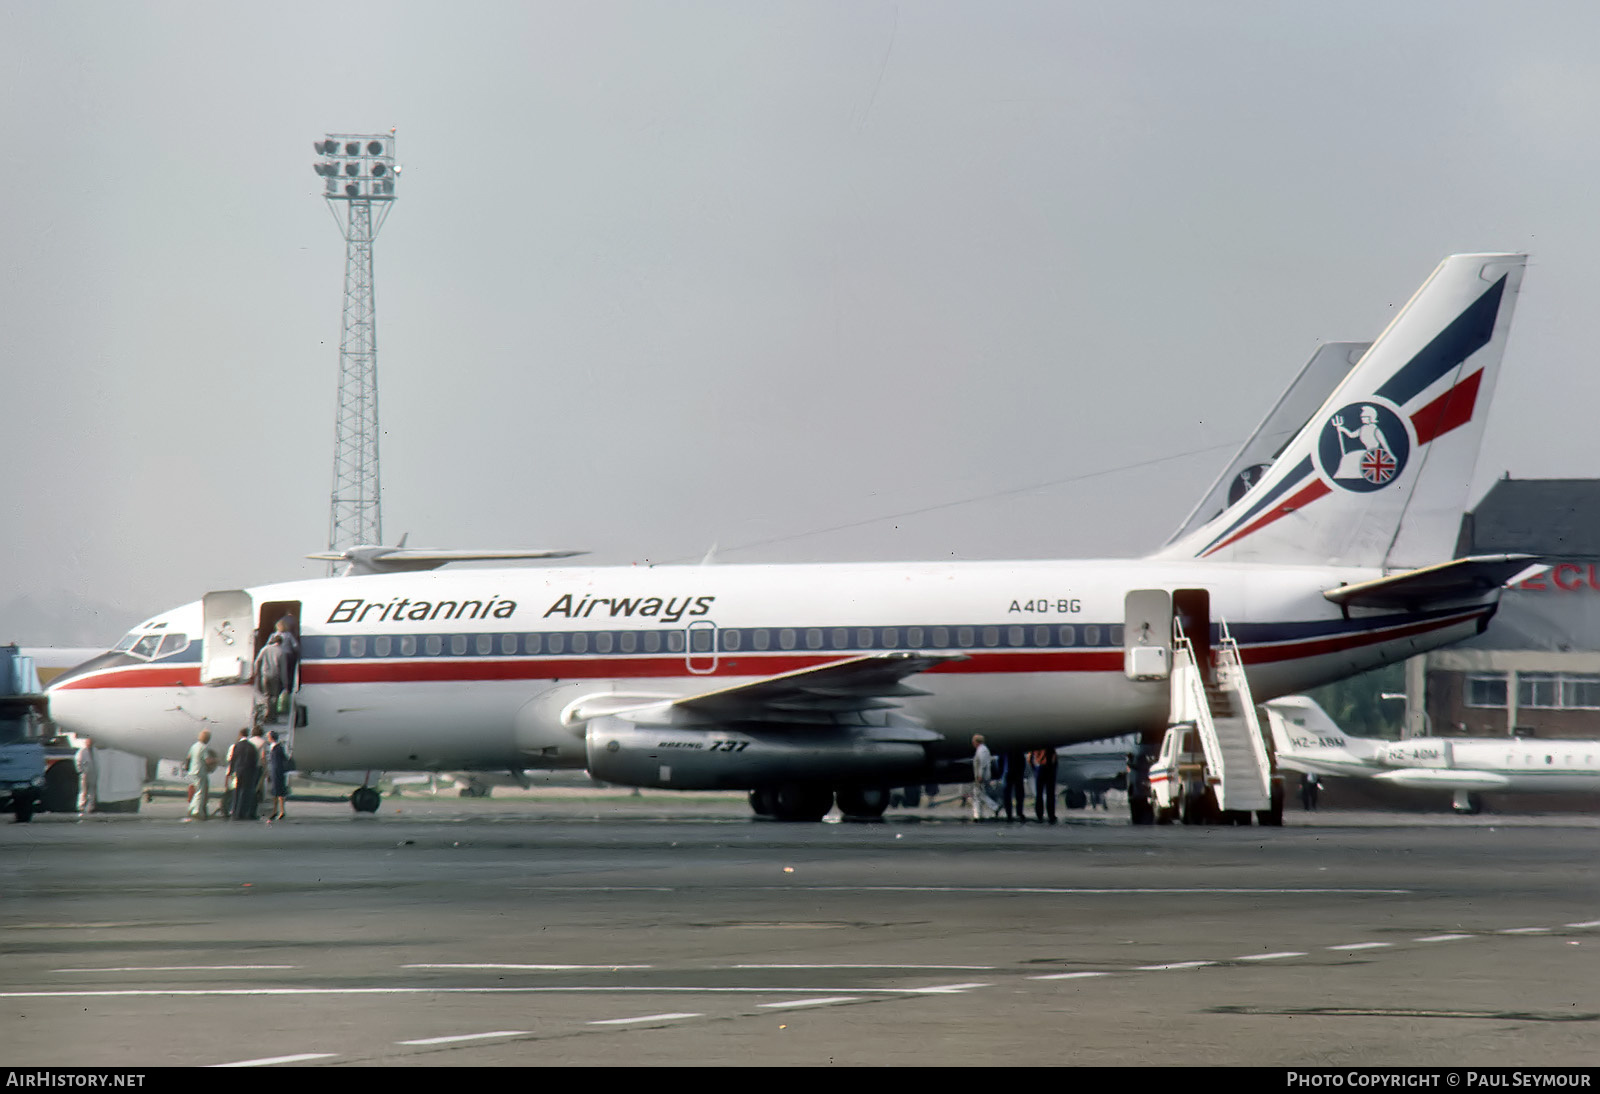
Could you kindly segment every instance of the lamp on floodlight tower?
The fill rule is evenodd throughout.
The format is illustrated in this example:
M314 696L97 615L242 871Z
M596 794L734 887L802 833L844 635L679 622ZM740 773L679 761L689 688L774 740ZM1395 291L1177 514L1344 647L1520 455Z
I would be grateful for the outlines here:
M333 477L328 546L330 551L382 543L380 492L376 325L372 246L395 201L400 166L395 162L396 142L394 129L385 134L329 134L313 144L319 159L312 168L324 181L326 202L346 242L346 256Z

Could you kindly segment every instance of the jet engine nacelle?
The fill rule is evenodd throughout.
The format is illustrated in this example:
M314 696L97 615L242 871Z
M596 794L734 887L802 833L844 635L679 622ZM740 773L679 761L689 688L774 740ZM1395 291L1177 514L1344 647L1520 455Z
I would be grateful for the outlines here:
M587 727L587 768L592 778L615 784L680 790L703 789L743 790L788 783L821 782L836 786L852 784L893 785L917 781L932 770L925 747L921 743L873 738L873 727L806 726L770 731L733 731L640 726L617 716L592 719Z
M1380 754L1381 761L1387 765L1400 768L1446 769L1452 767L1452 756L1450 742L1436 738L1419 738L1388 745Z

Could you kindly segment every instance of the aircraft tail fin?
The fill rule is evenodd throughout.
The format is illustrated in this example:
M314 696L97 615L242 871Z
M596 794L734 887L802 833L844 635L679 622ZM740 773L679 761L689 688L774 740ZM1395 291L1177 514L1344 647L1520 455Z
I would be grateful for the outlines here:
M1333 775L1363 773L1375 763L1383 742L1347 736L1316 701L1302 694L1267 701L1263 706L1277 761L1280 766L1304 772Z
M1455 255L1443 261L1254 485L1213 519L1169 544L1156 557L1399 568L1416 568L1452 557L1526 261L1525 254Z

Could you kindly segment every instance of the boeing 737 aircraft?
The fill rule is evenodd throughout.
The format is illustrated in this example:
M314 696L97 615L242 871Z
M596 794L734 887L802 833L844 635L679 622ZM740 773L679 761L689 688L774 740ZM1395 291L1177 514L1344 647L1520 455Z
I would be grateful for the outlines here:
M181 757L202 727L225 740L253 718L249 671L257 645L281 617L294 619L302 645L291 748L299 770L510 770L580 766L607 783L674 789L749 789L755 810L785 819L819 818L835 801L848 816L881 814L889 788L951 777L977 731L995 748L1034 748L1165 728L1170 708L1169 658L1175 632L1192 641L1201 665L1231 636L1258 698L1294 693L1477 634L1495 612L1502 585L1529 565L1530 555L1451 559L1526 260L1523 255L1483 254L1448 257L1272 460L1218 497L1215 517L1190 522L1160 551L1140 560L686 566L428 571L472 553L358 547L349 575L221 592L145 620L111 650L59 678L50 689L50 716L67 729L148 757Z
M1315 701L1305 696L1288 696L1264 703L1279 765L1318 776L1357 776L1408 788L1453 791L1453 808L1460 813L1478 813L1482 807L1482 792L1600 792L1600 740L1418 737L1395 741L1347 736Z

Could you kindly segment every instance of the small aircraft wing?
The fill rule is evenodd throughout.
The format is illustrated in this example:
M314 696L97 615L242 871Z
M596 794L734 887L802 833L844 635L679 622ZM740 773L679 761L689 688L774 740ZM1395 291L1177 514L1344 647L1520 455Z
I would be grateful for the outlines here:
M1377 781L1414 789L1437 789L1479 791L1505 790L1511 786L1511 780L1498 772L1453 768L1445 769L1421 768L1386 771L1372 776Z
M432 570L451 562L474 561L502 561L574 557L587 552L576 550L506 548L502 549L436 549L381 545L352 547L340 552L320 552L307 555L309 559L348 563L345 576L387 573L414 572Z
M840 717L895 707L894 700L928 694L904 683L904 679L942 663L966 659L965 655L894 651L868 654L759 679L748 683L646 705L621 714L635 724L716 725L757 722L767 725L834 724Z
M1322 593L1326 599L1343 607L1394 609L1416 609L1432 603L1481 595L1503 586L1524 573L1541 565L1540 556L1520 554L1467 557L1355 584L1343 585Z

